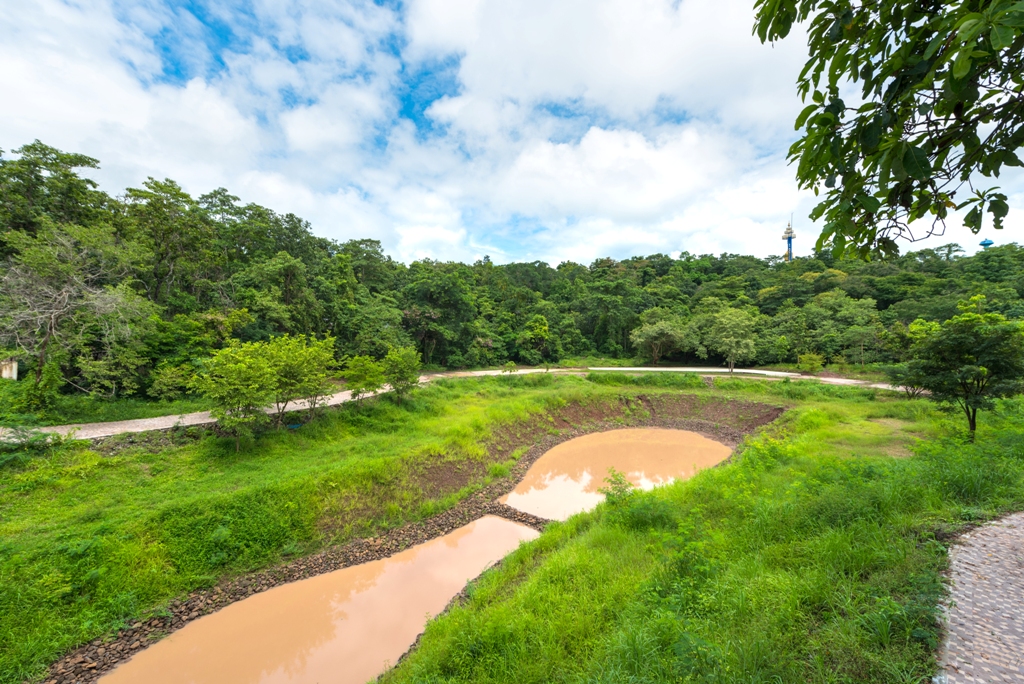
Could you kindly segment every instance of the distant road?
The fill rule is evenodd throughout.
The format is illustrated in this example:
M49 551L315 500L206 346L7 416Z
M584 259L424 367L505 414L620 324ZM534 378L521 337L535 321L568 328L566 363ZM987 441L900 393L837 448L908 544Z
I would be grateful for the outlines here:
M66 435L74 431L77 439L94 439L126 433L138 433L150 431L211 424L215 422L209 411L184 414L119 421L40 427L38 431ZM730 373L724 368L664 367L591 367L583 369L551 369L550 372L577 373L588 371L644 372L681 372L720 375ZM420 377L421 384L443 378L495 376L509 373L502 370L481 370L477 371L457 371L424 375ZM821 383L854 386L888 390L899 389L883 383L877 383L845 378L817 378ZM746 369L735 369L734 374L763 376L777 378L803 378L800 374L777 371ZM333 406L352 401L351 391L342 391L328 397L323 405ZM303 401L289 403L287 410L302 410L308 407ZM544 369L518 369L514 374L529 374L549 372ZM4 430L0 428L0 436Z

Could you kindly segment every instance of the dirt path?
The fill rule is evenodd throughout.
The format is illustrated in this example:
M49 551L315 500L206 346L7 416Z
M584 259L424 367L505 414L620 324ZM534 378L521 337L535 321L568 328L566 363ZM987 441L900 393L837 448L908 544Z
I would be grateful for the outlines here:
M951 550L951 590L947 611L947 637L942 656L942 671L935 681L947 684L1024 682L1024 513L1018 513L965 534Z
M211 424L215 422L208 411L121 421L50 426L37 428L42 432L66 435L73 431L77 439L96 439L126 433L137 433L183 427ZM593 367L576 369L519 369L514 374L528 374L549 372L566 373L580 373L590 371L648 372L684 372L720 376L729 372L724 369L713 367L702 368L680 367ZM500 370L480 370L476 371L458 371L423 375L420 379L421 384L443 378L498 376L507 372ZM846 378L816 378L824 384L855 386L878 389L894 390L890 385ZM754 376L774 378L812 378L789 372L749 369L736 369L734 373L745 377ZM352 400L350 391L343 391L327 397L325 404L332 407ZM288 404L288 410L302 410L306 408L305 402L299 401ZM0 437L5 431L0 427Z

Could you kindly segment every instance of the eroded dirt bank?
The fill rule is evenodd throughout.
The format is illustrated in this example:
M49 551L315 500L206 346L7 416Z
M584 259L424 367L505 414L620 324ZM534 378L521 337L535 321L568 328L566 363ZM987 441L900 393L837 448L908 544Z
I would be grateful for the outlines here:
M586 434L625 427L657 427L689 430L734 448L745 435L776 419L784 411L783 407L688 394L660 393L621 398L617 403L574 404L526 422L498 428L487 446L489 462L506 462L514 452L525 448L508 476L495 481L441 514L396 528L374 538L358 539L266 570L222 581L210 589L197 591L168 605L164 615L133 623L105 640L99 638L73 651L52 665L44 681L50 684L89 684L150 644L196 619L234 602L279 585L390 556L412 546L445 535L489 513L542 530L546 520L516 510L496 500L513 490L536 460L555 445ZM437 498L460 489L471 475L464 469L456 477L436 465L427 467L422 475ZM482 468L478 482L487 468Z

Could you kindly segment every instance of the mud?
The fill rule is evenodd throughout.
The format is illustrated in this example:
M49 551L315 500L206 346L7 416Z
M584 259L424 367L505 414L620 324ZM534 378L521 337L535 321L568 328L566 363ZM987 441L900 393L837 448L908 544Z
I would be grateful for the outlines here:
M174 601L144 619L126 623L122 629L74 649L51 665L43 681L49 684L90 684L139 652L203 616L277 586L394 555L417 544L442 536L483 516L493 514L541 530L547 520L517 510L496 500L513 490L536 460L556 445L587 434L629 427L658 427L688 430L733 447L747 434L779 417L785 411L781 406L672 393L623 397L619 402L571 404L529 421L498 427L485 446L488 462L502 463L513 457L517 459L509 475L485 486L450 509L428 519L388 530L375 537L355 539L262 571L223 580L213 587L197 590ZM427 471L424 475L440 494L463 480Z
M604 499L600 491L611 468L621 472L635 485L646 490L672 481L691 477L700 469L716 465L729 457L732 451L730 447L690 431L654 428L616 430L586 435L556 446L537 460L514 490L500 500L514 508L543 518L563 520L576 513L592 509Z
M429 619L441 611L466 583L522 543L539 536L534 529L493 516L485 516L455 531L385 559L373 561L276 588L237 603L192 624L141 653L99 681L103 684L130 684L137 681L158 684L310 684L329 681L338 684L363 684L395 662L413 643Z

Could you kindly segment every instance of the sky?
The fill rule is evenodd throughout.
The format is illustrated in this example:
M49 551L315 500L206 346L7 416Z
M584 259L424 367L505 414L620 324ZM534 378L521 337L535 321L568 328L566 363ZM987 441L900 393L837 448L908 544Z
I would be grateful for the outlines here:
M87 173L114 195L151 177L173 179L195 196L223 186L243 200L305 217L318 235L340 240L378 238L387 252L406 263L416 259L573 262L660 252L782 254L781 234L793 216L797 255L811 252L818 229L807 217L815 197L797 186L785 152L797 136L792 123L802 106L794 85L807 53L800 30L776 45L762 45L752 34L752 0L221 0L17 0L0 3L0 146L6 153L33 140L100 159L101 169ZM1012 206L1006 230L974 236L953 219L944 236L902 247L908 249L958 242L973 253L980 238L1024 243L1024 177L1019 173L1002 178Z

